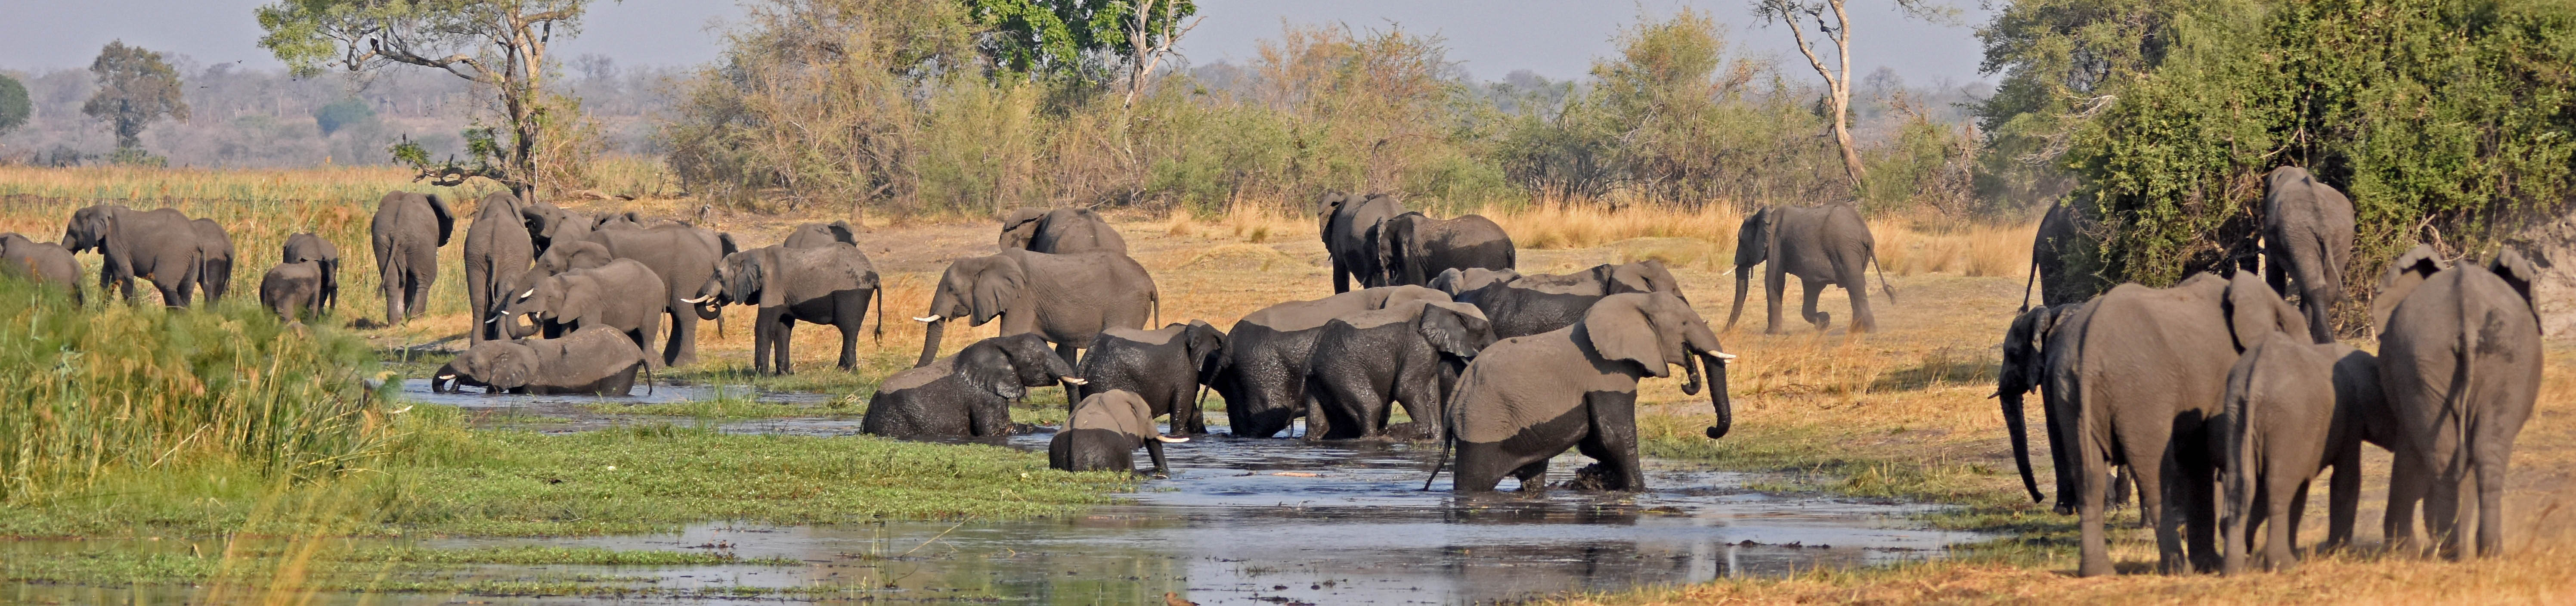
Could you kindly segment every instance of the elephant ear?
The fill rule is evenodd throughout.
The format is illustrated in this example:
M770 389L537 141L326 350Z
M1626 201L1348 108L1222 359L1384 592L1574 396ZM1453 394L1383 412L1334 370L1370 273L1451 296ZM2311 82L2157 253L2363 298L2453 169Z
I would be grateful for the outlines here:
M495 352L489 359L489 366L483 378L487 385L495 389L517 389L529 385L536 375L539 361L535 349L517 342L507 342L498 344Z
M969 346L957 354L953 361L954 374L973 390L1015 400L1025 395L1026 389L1021 385L1018 370L995 340L986 340Z
M1668 362L1663 355L1662 341L1642 304L1646 301L1644 295L1609 296L1591 307L1579 324L1580 336L1599 358L1606 360L1623 360L1635 363L1648 375L1660 378L1669 376Z
M1328 243L1331 241L1331 224L1335 214L1348 200L1348 196L1341 192L1328 192L1323 196L1321 206L1318 212L1319 230L1324 241Z
M756 272L754 276L747 277L746 282L757 282L760 290L757 305L763 307L773 307L785 305L786 288L783 283L784 271L784 262L781 257L784 248L773 246L754 251L749 263L743 264L747 271Z
M2502 279L2518 293L2524 301L2526 307L2533 310L2536 318L2537 311L2532 292L2532 283L2539 275L2538 271L2531 262L2515 251L2509 249L2503 251L2488 266L2489 271Z
M551 309L560 322L576 322L586 327L598 323L590 321L593 314L606 304L591 287L593 283L588 280L577 281L558 277L554 282L556 294Z
M2428 244L2422 244L2399 256L2388 268L2384 274L2372 303L2372 315L2375 326L2384 331L2390 316L2411 292L2445 268L2435 248Z
M742 250L734 236L728 232L722 232L717 235L719 247L719 257L732 255Z
M2268 339L2272 333L2308 334L2305 316L2288 303L2251 271L2238 271L2230 278L2224 292L2222 308L2226 311L2236 350L2240 352L2250 349Z
M455 220L455 216L441 196L434 194L425 194L426 201L434 213L437 223L438 245L443 247L449 243Z
M1769 242L1766 236L1768 223L1773 209L1765 207L1746 217L1740 225L1735 242L1734 263L1738 272L1767 260Z
M856 230L845 220L836 220L827 226L827 230L835 240L857 246L855 235Z
M997 255L979 259L981 267L974 273L970 303L974 324L980 325L1002 314L1020 298L1027 279L1025 272L1018 258Z
M1472 358L1493 340L1489 321L1473 306L1457 303L1428 303L1424 306L1416 329L1434 348L1446 354L1460 358Z
M1202 320L1192 320L1184 330L1186 356L1196 368L1200 382L1204 383L1213 377L1225 347L1224 334L1214 326Z

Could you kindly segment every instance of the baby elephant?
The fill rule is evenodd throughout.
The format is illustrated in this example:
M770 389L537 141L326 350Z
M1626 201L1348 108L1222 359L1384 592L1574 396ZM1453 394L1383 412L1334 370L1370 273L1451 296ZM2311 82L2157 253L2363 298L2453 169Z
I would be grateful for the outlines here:
M1306 377L1308 440L1378 438L1384 435L1438 440L1446 437L1444 395L1452 391L1458 376L1479 351L1497 340L1493 327L1479 309L1466 303L1422 301L1348 315L1326 323L1312 348ZM1388 420L1395 402L1401 402L1412 421L1412 431L1390 431Z
M1081 360L1081 375L1088 383L1077 388L1078 395L1086 398L1114 390L1130 391L1150 404L1152 416L1170 414L1173 433L1186 435L1206 433L1204 416L1197 404L1200 385L1211 384L1225 347L1225 335L1215 327L1203 321L1194 320L1186 324L1175 323L1154 331L1113 327L1096 336L1088 353Z
M313 260L293 263L282 263L272 268L263 276L258 293L262 306L291 322L306 317L317 317L323 313L328 278L320 263Z
M663 281L648 267L634 259L617 259L596 268L572 270L538 281L535 287L521 293L504 308L504 314L485 321L503 323L512 337L525 337L548 325L570 330L604 325L627 335L638 348L652 348L661 326L661 317L670 305ZM515 318L526 315L530 325L520 327ZM658 358L653 363L657 369L662 363Z
M596 325L583 328L561 338L492 340L477 343L440 368L430 384L434 391L455 392L462 386L482 386L489 393L628 395L638 374L652 358L616 329Z
M1161 434L1154 423L1151 407L1137 394L1123 390L1112 390L1090 395L1077 404L1065 427L1050 441L1049 458L1051 468L1068 471L1134 471L1133 451L1140 446L1148 450L1155 474L1169 474L1162 444L1187 442L1187 438L1168 437Z
M1088 382L1073 376L1073 370L1047 346L1041 335L1026 333L982 340L950 356L887 376L873 395L862 421L862 433L899 437L987 437L1008 435L1010 402L1026 395L1026 388L1053 385L1059 380L1079 386Z
M2374 437L2389 411L2380 387L2377 359L2342 343L2312 344L2302 335L2274 333L2242 354L2228 375L2221 416L2213 421L2213 459L2221 463L2220 482L2224 497L2220 527L2224 537L2223 571L2232 574L2243 571L2248 550L2259 545L2269 568L2286 570L2296 565L2293 549L2301 513L2305 510L2310 481L2326 467L2333 466L2326 549L2350 542L2359 499L2361 443ZM2268 536L2251 543L2246 534L2268 522Z
M81 265L69 250L55 243L38 242L16 233L0 233L0 271L27 276L39 282L59 285L69 291L76 305L84 300L79 284Z

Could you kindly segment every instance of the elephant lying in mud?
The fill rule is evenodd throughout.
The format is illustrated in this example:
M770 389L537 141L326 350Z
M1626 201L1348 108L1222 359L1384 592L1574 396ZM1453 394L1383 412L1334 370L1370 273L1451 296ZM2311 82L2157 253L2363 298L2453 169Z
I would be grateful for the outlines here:
M1449 408L1457 467L1453 490L1460 492L1490 492L1506 474L1518 478L1523 491L1544 490L1548 460L1572 447L1600 463L1577 476L1606 490L1629 491L1645 489L1644 475L1638 461L1636 415L1637 381L1644 376L1667 377L1670 365L1681 364L1689 376L1683 393L1698 394L1704 366L1717 423L1704 432L1711 439L1721 438L1731 428L1732 412L1727 390L1727 359L1714 333L1686 303L1668 294L1628 294L1604 297L1575 325L1538 335L1504 340L1484 349L1460 377Z
M436 371L431 384L433 391L456 392L463 386L485 386L487 393L629 395L639 371L646 370L650 356L625 335L612 328L595 326L579 330L562 338L491 340L475 344Z
M1047 349L1045 340L1033 333L983 339L951 356L938 358L930 363L886 376L871 399L862 421L862 433L899 437L991 437L1009 434L1009 401L1026 396L1027 388L1051 385L1061 381L1078 386L1085 384L1063 360Z
M1154 423L1151 407L1137 394L1123 390L1112 390L1087 396L1076 405L1064 427L1049 441L1049 467L1067 471L1134 471L1133 451L1140 447L1147 449L1155 474L1169 474L1163 444L1186 442L1186 437L1168 437L1161 434Z

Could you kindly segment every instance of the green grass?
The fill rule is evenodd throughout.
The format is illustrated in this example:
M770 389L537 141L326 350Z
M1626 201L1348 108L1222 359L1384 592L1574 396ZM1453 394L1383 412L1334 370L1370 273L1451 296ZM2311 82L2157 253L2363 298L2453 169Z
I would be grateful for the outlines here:
M851 416L863 412L859 402L847 397L839 398L821 405L805 405L771 402L762 402L728 394L720 399L666 403L639 404L599 403L588 404L583 407L597 413L612 414L688 417L706 419L766 418L835 416Z

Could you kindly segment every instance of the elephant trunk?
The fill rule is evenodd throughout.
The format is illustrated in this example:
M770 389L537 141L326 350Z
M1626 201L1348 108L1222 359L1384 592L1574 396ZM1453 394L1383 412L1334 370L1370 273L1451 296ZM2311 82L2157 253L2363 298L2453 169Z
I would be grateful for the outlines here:
M1735 289L1726 329L1730 330L1738 323L1748 294L1751 265L1738 265L1735 269Z
M926 321L924 346L915 367L926 366L936 358L947 321L932 315L931 319Z
M1702 383L1701 363L1699 359L1702 355L1695 353L1683 356L1681 361L1686 373L1686 382L1682 389L1684 395L1695 395L1699 393Z
M2035 503L2042 501L2043 497L2036 484L2034 471L2030 460L2024 407L2023 392L2006 393L1999 391L1995 397L1999 400L2017 467L2027 491Z
M1732 425L1732 410L1728 387L1726 356L1716 353L1703 353L1704 364L1707 368L1708 387L1711 391L1711 400L1716 420L1715 424L1705 430L1706 437L1717 440L1728 433Z

